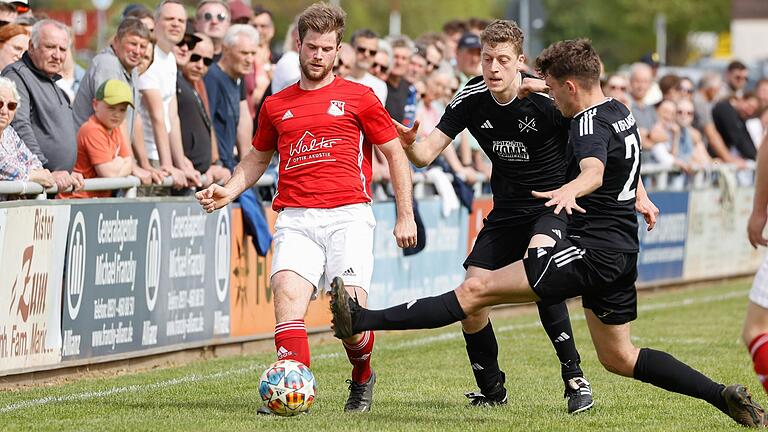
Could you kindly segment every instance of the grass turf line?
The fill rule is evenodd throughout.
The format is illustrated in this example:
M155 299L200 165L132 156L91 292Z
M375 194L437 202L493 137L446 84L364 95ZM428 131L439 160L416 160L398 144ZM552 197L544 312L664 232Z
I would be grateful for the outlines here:
M372 413L364 415L341 415L341 408L348 392L344 383L350 368L340 344L331 343L314 346L312 368L319 382L319 396L311 414L290 419L258 417L253 413L259 402L256 380L264 367L275 359L273 353L195 362L189 365L109 378L92 378L55 386L0 393L0 430L66 431L71 430L221 430L234 431L303 428L315 430L391 430L416 431L517 430L567 431L578 430L744 430L706 403L608 373L597 362L578 303L570 305L576 341L582 355L582 365L595 390L596 408L576 416L566 415L559 372L559 364L534 311L509 318L495 319L502 368L506 371L510 404L499 409L469 409L462 392L473 390L474 384L458 326L429 331L379 333L372 363L379 376ZM739 336L746 303L747 282L740 282L641 296L639 320L632 325L635 345L665 350L720 382L744 382L760 402L766 401Z

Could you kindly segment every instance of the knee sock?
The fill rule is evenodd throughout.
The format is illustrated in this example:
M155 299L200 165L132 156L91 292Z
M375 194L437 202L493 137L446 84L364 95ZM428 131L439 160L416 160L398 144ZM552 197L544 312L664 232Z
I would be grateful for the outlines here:
M371 331L367 331L362 334L361 340L357 343L353 345L349 345L343 341L343 345L349 360L353 366L352 375L352 380L360 385L367 382L371 375L370 361L374 343L374 333Z
M564 382L566 382L572 378L584 376L583 372L580 367L580 357L576 348L568 311L566 304L564 302L553 305L545 305L537 303L540 319L544 328L552 343L561 364L561 375Z
M470 334L463 332L463 335L466 342L466 349L474 376L481 393L487 396L491 392L499 390L494 388L498 382L502 380L498 360L498 345L494 333L492 324L489 320L486 326L478 332Z
M708 402L723 412L729 414L722 392L725 386L715 382L701 373L676 359L667 353L646 348L640 350L634 370L634 379L649 383L666 390L698 398Z
M754 338L750 343L748 348L751 355L755 371L765 391L768 393L768 333L763 333Z
M310 352L305 324L303 320L292 320L279 323L275 326L275 334L274 339L278 360L290 359L298 361L310 368Z
M353 326L354 332L361 332L367 330L399 330L436 328L460 321L466 317L453 290L439 296L423 298L382 310L372 310L362 309L355 319Z

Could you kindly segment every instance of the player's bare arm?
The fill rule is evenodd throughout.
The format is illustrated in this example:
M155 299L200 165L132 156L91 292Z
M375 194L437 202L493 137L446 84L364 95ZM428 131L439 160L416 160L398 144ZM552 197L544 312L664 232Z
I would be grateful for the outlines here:
M268 166L274 151L260 151L253 148L241 161L236 167L232 176L227 183L223 186L214 183L207 188L194 194L198 201L205 211L210 213L227 205L240 195L245 190L253 185L261 176Z
M762 235L768 218L768 148L768 137L764 139L758 151L756 171L754 199L752 212L748 222L748 237L751 245L755 248L759 246L768 246L768 240Z
M417 120L410 129L396 121L394 121L400 137L401 144L405 151L409 160L418 167L425 167L435 160L453 140L436 127L425 140L416 141L416 133L420 124Z
M402 149L397 138L384 144L378 146L388 163L391 181L394 190L397 212L397 218L394 233L398 246L402 248L414 247L416 245L417 235L412 205L412 181L410 169L405 153Z
M577 198L587 195L600 187L602 183L605 166L599 159L592 157L588 157L581 160L579 164L580 172L576 178L555 190L543 192L532 191L533 197L549 199L545 204L548 207L555 207L554 213L558 214L564 209L569 216L575 210L581 213L587 212L575 202Z
M636 192L636 200L635 207L636 211L642 214L647 224L647 230L650 231L655 227L657 218L659 214L659 210L655 204L650 199L645 189L641 179L639 177Z

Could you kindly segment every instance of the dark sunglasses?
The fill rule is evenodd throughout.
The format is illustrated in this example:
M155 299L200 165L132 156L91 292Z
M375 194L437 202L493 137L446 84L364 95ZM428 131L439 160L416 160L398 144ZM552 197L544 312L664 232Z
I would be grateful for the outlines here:
M7 106L8 110L11 111L15 111L18 105L18 103L13 101L9 102L0 101L0 109L1 109L5 106Z
M379 63L374 62L371 67L374 69L379 69L382 73L386 74L388 71L389 67L385 65L383 65Z
M203 13L203 17L205 21L212 21L214 17L220 22L223 22L227 20L227 15L223 13L216 14L215 16L209 12Z
M376 55L378 51L377 50L373 50L367 49L363 47L357 47L356 49L359 54L364 54L368 53L368 55L373 56L375 56Z
M210 66L213 62L213 58L207 57L202 57L201 55L197 54L191 54L190 59L189 61L193 63L198 62L202 60L204 65L206 66Z
M426 65L426 66L428 70L434 70L438 65L438 64L431 62L428 59Z

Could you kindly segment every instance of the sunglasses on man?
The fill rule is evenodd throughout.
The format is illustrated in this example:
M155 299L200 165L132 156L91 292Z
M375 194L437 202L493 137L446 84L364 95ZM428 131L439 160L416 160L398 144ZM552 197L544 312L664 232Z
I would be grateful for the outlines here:
M209 22L216 18L218 22L224 22L227 20L228 16L224 13L220 13L215 15L209 12L207 12L203 14L203 18L204 20Z
M366 53L371 56L375 56L376 55L378 51L377 50L367 49L363 47L357 47L356 49L359 54L361 54L365 55Z
M206 66L210 66L213 62L213 58L207 57L202 57L201 55L197 54L192 54L189 61L192 63L200 62L198 61L202 60L204 65Z

